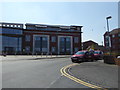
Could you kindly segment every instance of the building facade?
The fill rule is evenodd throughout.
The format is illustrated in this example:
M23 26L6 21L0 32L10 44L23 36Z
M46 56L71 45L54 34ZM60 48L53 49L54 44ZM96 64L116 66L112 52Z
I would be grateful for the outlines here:
M97 47L98 45L99 44L91 40L90 40L88 41L83 42L83 50L85 50L91 46Z
M81 50L81 32L82 34L81 30L82 26L67 26L55 25L51 25L35 24L27 24L29 23L25 24L26 28L25 30L24 28L23 37L23 45L22 43L23 48L23 52L27 54L27 53L34 54L72 54L78 51L79 50Z
M1 53L12 54L17 54L21 52L22 52L22 43L23 29L23 24L11 23L0 23L0 51Z
M120 55L120 28L115 29L110 32L107 32L104 34L104 44L106 48L109 48L110 47L111 52L117 53L115 53ZM109 39L109 38L111 38ZM110 37L109 37L110 36Z
M23 28L23 24L15 23L0 23L0 51L1 53L12 54L72 54L78 51L79 50L81 50L81 30L82 26L71 26L53 25L35 24L30 24L26 23L25 26L25 28Z
M100 50L104 52L105 52L105 47L103 45L99 45L99 44L91 40L83 42L83 50L85 50L89 48L90 47L94 49L95 50Z

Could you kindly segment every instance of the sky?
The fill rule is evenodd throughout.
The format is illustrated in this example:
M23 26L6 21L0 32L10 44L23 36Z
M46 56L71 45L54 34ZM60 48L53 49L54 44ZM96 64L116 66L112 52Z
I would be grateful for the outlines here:
M1 21L0 22L17 23L23 23L23 24L27 23L40 24L59 25L76 25L83 26L82 31L82 42L90 40L92 40L96 42L100 45L102 45L103 38L103 34L107 31L106 24L106 17L108 16L112 16L112 17L109 21L110 31L113 29L118 28L118 2L1 2L0 9L0 15L2 15L0 18Z

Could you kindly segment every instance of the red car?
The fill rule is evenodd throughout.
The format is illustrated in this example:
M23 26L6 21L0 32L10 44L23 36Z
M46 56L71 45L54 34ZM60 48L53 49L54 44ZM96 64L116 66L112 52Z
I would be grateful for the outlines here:
M72 62L76 62L89 61L89 60L92 61L94 60L94 53L84 50L83 51L79 51L72 56L71 59Z
M95 60L99 60L103 59L103 52L99 50L95 50L97 51L94 51L94 58Z

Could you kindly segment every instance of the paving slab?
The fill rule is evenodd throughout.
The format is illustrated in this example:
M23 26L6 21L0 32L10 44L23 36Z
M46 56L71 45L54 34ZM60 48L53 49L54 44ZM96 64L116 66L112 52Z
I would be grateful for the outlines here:
M100 61L92 62L85 62L81 63L76 66L71 67L69 70L72 75L82 80L90 83L96 85L107 88L118 88L118 66L116 65L106 64L102 61L104 60L98 60Z

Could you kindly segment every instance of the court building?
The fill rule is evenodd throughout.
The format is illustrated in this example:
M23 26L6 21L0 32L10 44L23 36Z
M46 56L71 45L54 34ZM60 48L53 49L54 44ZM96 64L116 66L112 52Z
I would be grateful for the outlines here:
M33 54L38 53L36 54L46 53L51 54L49 53L56 54L72 54L77 51L80 50L81 50L81 32L82 34L81 30L82 26L68 26L56 25L52 25L36 24L31 24L27 23L26 25L25 23L26 29L24 29L23 34L24 35L23 38L23 50L27 53L35 53Z
M36 24L32 24L28 23L24 24L14 23L0 23L0 50L1 52L5 52L8 54L72 54L78 51L79 50L81 50L81 34L82 34L81 30L82 26L76 26L72 25L70 26L58 25L54 25Z

